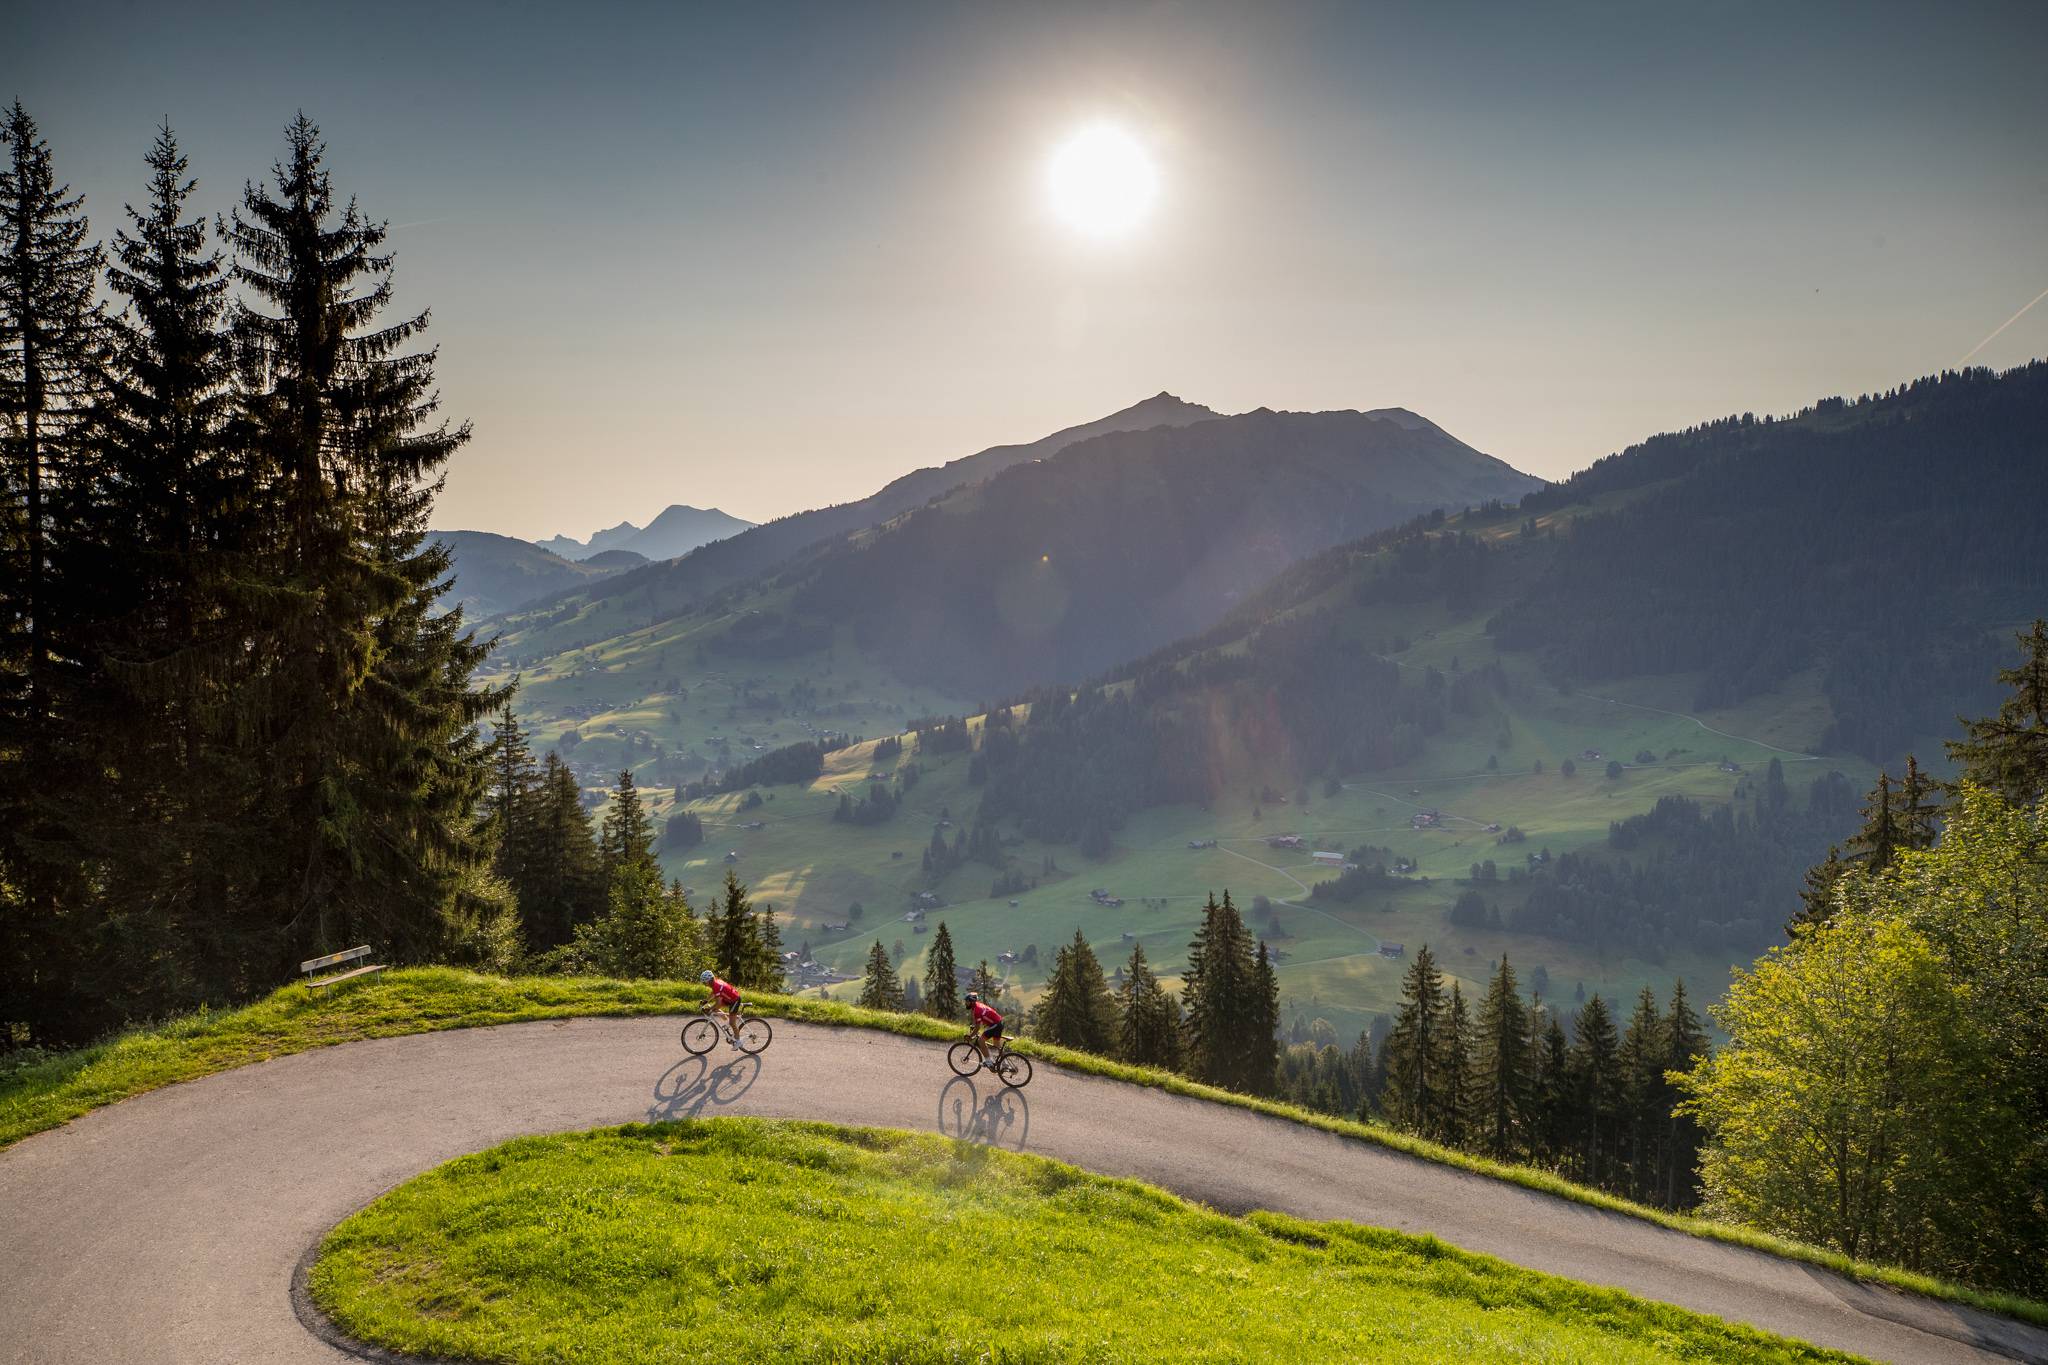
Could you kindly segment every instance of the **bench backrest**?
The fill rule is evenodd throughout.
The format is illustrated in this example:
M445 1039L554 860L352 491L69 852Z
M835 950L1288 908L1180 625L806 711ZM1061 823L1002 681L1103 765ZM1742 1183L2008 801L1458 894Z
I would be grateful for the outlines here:
M368 956L372 950L368 945L362 945L346 950L302 962L299 970L305 975L330 966Z

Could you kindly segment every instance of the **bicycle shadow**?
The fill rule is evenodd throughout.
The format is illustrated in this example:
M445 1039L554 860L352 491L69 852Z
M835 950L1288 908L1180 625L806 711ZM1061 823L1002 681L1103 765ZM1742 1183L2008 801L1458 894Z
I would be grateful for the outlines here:
M938 1105L938 1130L943 1136L977 1145L1024 1150L1028 1140L1030 1105L1023 1092L993 1082L993 1092L984 1096L972 1077L954 1077L941 1089Z
M713 1068L703 1056L690 1056L678 1061L654 1083L653 1102L646 1115L649 1122L671 1121L699 1116L707 1106L723 1107L734 1103L750 1089L762 1071L760 1056L751 1054L732 1059Z

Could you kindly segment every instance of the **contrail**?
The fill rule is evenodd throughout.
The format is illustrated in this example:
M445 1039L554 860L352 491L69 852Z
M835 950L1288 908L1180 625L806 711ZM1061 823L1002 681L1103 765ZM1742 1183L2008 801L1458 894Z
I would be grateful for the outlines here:
M1957 362L1958 369L1966 364L1980 351L2044 299L2048 297L2048 289L2045 289L1981 341Z

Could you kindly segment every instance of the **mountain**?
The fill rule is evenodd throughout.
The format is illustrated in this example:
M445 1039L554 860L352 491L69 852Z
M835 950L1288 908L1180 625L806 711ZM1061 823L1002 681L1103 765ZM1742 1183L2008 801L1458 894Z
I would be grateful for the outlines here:
M978 482L1020 463L1048 458L1077 443L1102 434L1200 422L1218 416L1212 410L1163 392L1096 421L1064 429L1030 443L992 447L941 466L919 469L900 477L865 499L792 515L759 525L699 548L673 563L659 563L624 577L619 589L659 615L674 615L718 590L762 574L816 543L886 521L960 485Z
M527 541L487 532L471 531L431 531L429 537L448 546L453 563L454 585L442 600L444 606L461 605L471 620L515 610L534 599L591 583L624 567L574 563Z
M536 543L542 548L567 559L578 560L609 549L626 548L634 537L640 534L641 528L630 522L622 522L615 526L596 532L586 541L579 541L562 534Z
M669 506L646 527L614 547L636 553L651 561L671 559L688 553L707 543L724 539L750 529L754 524L716 509L702 509L678 504Z
M796 587L787 612L793 630L807 621L848 624L863 647L891 655L900 671L970 695L1009 692L1035 681L1086 678L1137 652L1198 629L1301 556L1431 511L1515 499L1540 484L1407 411L1285 413L1263 410L1188 425L1100 435L1073 443L1056 456L1023 464L816 552L780 579Z

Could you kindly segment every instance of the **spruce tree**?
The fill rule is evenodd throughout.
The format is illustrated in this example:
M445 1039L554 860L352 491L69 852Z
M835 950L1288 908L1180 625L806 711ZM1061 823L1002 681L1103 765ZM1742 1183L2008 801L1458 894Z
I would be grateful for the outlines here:
M1849 842L1851 860L1868 872L1878 872L1888 867L1903 844L1898 824L1897 807L1889 774L1881 771L1877 785L1867 797L1862 812L1864 824Z
M1507 1159L1517 1151L1529 1101L1530 1043L1527 1018L1512 967L1504 954L1478 1011L1471 1086L1475 1124L1472 1141L1495 1158Z
M887 1011L902 1011L904 1004L903 993L888 954L880 941L875 940L868 958L865 979L856 1004L864 1008Z
M17 100L0 121L0 141L8 150L8 164L0 173L0 429L6 432L0 484L9 490L4 607L0 620L6 652L0 659L0 680L11 684L0 702L13 725L5 738L22 742L32 754L38 746L36 733L50 706L52 650L63 648L65 604L52 599L52 531L73 512L69 502L87 481L77 441L98 392L103 320L93 298L104 256L91 243L81 198L56 181L52 155L35 121Z
M1619 1085L1617 1104L1617 1166L1614 1183L1635 1198L1655 1197L1659 1191L1667 1099L1663 1077L1669 1038L1652 989L1645 985L1619 1045L1616 1062Z
M1401 1003L1383 1049L1384 1087L1383 1110L1393 1123L1415 1133L1434 1132L1440 1110L1442 1084L1438 1069L1447 1004L1444 997L1442 979L1427 944L1420 947L1403 978Z
M0 166L0 1002L0 1030L18 1021L39 1041L83 1041L117 1020L98 1016L77 978L101 956L84 935L95 919L86 906L95 874L72 797L97 781L92 735L77 724L65 694L93 604L85 585L64 580L63 529L77 525L94 480L79 439L99 383L102 318L92 302L102 256L89 242L81 198L56 182L51 151L18 100L0 121L6 163Z
M1078 928L1072 942L1058 949L1054 967L1038 1005L1031 1014L1032 1034L1049 1042L1107 1056L1114 1055L1118 1034L1117 1006L1095 954Z
M1699 1153L1702 1136L1695 1116L1679 1110L1680 1093L1668 1078L1671 1073L1690 1073L1711 1048L1704 1026L1689 1002L1682 980L1676 980L1663 1024L1664 1076L1661 1105L1665 1118L1662 1179L1662 1202L1668 1208L1690 1208L1699 1201Z
M1003 983L992 970L988 960L982 959L969 977L968 990L979 996L981 1002L1001 1011L1004 1007L1000 1003L1004 994Z
M532 811L515 849L517 856L508 876L518 897L522 922L529 943L540 949L569 943L577 925L595 918L605 904L608 891L600 869L593 836L574 775L552 751L547 754L532 802Z
M650 864L623 864L610 882L606 911L594 920L577 927L575 949L578 964L599 974L627 979L685 980L701 971L706 960L701 941L701 929L679 888L664 888L657 870Z
M713 912L710 926L713 967L723 978L744 989L780 989L779 932L772 949L766 941L765 930L772 929L772 921L766 922L754 909L746 888L728 867L720 897Z
M609 878L622 865L653 866L653 825L640 800L631 771L622 769L602 824L599 839L600 863Z
M922 1011L936 1018L956 1019L961 1012L955 952L953 943L947 924L942 920L938 924L924 974Z
M1534 1118L1530 1153L1539 1164L1562 1164L1567 1156L1574 1136L1573 1108L1574 1100L1569 1042L1560 1019L1549 1010L1535 1048L1533 1102Z
M250 916L246 938L269 959L260 972L271 977L309 949L365 938L399 961L430 957L447 938L447 912L457 883L488 851L473 813L488 783L487 758L475 728L501 697L471 684L487 649L463 630L461 613L437 606L450 576L447 550L424 535L441 468L470 432L435 424L434 352L408 350L428 323L425 314L395 321L383 317L392 299L384 226L365 219L352 201L338 211L317 129L302 115L286 130L287 152L268 187L250 184L226 229L243 295L233 311L254 512L268 533L261 544L269 585L246 652L249 670L261 678L262 706L247 729L268 767L262 809L251 812L250 864L236 870L246 885L231 899Z
M1956 764L1961 778L1998 793L2016 805L2032 804L2048 796L2048 620L2036 618L2029 634L2016 637L2024 655L2017 667L1999 672L1999 681L2013 690L1993 716L1961 722L1966 738L1946 744L1949 758Z
M491 750L492 781L486 812L498 841L501 870L517 860L510 850L517 840L521 818L532 796L536 781L531 751L508 696L498 710Z
M1831 846L1825 860L1809 869L1805 875L1803 886L1799 894L1803 906L1786 922L1787 938L1796 938L1811 927L1825 923L1834 915L1834 899L1837 885L1850 866L1841 859L1839 846Z
M1183 988L1188 1036L1187 1052L1191 1073L1207 1083L1243 1090L1252 1083L1253 1040L1262 1016L1251 941L1227 889L1219 905L1212 895L1204 910L1204 923L1191 944L1189 967Z
M1258 942L1252 977L1249 1022L1243 1042L1245 1053L1242 1088L1255 1095L1271 1095L1275 1088L1278 1053L1277 1035L1280 1019L1279 986L1266 943L1262 939Z
M1124 969L1124 979L1120 991L1117 1054L1122 1060L1138 1065L1174 1069L1181 1063L1181 1023L1178 1005L1148 966L1141 944L1134 942L1132 955Z
M1472 1026L1460 984L1453 979L1449 1000L1439 1035L1440 1047L1436 1068L1441 1083L1440 1100L1433 1136L1452 1146L1465 1146L1474 1127L1474 1095L1470 1085L1472 1065Z
M1571 1079L1571 1101L1577 1172L1591 1184L1608 1184L1616 1143L1614 1134L1622 1086L1617 1059L1618 1043L1611 1015L1602 997L1595 992L1579 1012L1568 1069Z

